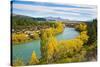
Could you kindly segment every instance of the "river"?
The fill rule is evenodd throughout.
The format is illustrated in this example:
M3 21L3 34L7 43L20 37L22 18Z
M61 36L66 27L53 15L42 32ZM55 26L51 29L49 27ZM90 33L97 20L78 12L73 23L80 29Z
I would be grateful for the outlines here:
M25 63L27 63L31 56L32 51L35 51L36 54L39 59L41 57L40 44L40 40L34 40L32 41L27 43L16 45L12 45L12 56L13 60L17 59L18 58L22 58ZM65 40L72 39L79 35L79 34L74 28L70 28L66 27L62 33L56 36L57 40Z

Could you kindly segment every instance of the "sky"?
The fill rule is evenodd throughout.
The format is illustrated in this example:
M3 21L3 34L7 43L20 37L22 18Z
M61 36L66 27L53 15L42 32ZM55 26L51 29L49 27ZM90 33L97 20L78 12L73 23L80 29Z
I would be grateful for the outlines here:
M94 19L97 18L97 7L94 5L86 5L72 4L60 4L54 3L42 2L28 1L19 1L13 0L12 5L12 13L15 14L23 15L27 16L36 17L59 17L63 19L67 19L75 21L89 21Z

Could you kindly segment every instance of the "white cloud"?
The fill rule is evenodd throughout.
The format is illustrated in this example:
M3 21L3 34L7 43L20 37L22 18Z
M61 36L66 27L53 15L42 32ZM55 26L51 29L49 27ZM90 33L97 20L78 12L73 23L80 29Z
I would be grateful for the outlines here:
M55 8L54 7L52 8L53 7L41 6L36 6L30 5L18 4L13 4L13 8L15 8L23 10L35 11L42 12L47 12L53 14L69 14L67 12L57 11L54 10L57 9L64 10L64 7L63 9L61 8L57 8L59 7ZM69 13L72 14L78 15L79 14L73 13Z
M71 18L74 17L74 18L83 17L83 18L86 17L86 18L96 18L97 15L96 15L97 13L96 11L97 11L97 7L95 6L86 5L86 6L85 5L75 5L75 6L81 6L81 7L90 7L89 9L86 9L84 8L83 10L82 8L69 8L69 7L50 7L50 6L49 7L48 6L41 6L39 5L37 6L37 5L33 5L31 4L31 5L26 5L26 4L13 4L13 9L16 8L21 10L26 10L26 11L33 11L43 14L45 13L45 14L57 15L58 14L58 15L62 15L62 16L71 17ZM90 9L90 8L92 8ZM68 4L67 4L68 5ZM89 16L88 16L89 15ZM76 17L75 17L76 16Z

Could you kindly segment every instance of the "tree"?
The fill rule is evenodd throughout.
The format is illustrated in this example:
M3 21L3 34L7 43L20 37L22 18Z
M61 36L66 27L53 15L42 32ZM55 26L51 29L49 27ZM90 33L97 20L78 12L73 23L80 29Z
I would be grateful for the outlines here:
M47 28L49 29L44 29L40 31L41 33L40 32L41 45L41 49L42 57L46 56L45 55L46 47L49 37L55 36L54 35L54 28Z
M39 62L39 61L34 51L33 51L30 59L29 64L38 64Z
M28 34L20 33L13 33L12 36L12 41L15 43L24 42L28 40L30 38L26 35Z
M86 23L81 23L77 25L76 24L76 29L79 31L86 31L87 30L87 26Z
M58 34L62 32L63 32L64 28L64 26L62 22L56 22L56 24L55 33Z
M82 31L78 37L76 38L81 39L85 44L88 40L89 36L87 35L87 31Z
M47 33L44 29L40 31L40 35L41 43L40 41L41 47L41 56L44 57L45 55L46 48L46 44L48 39L47 34Z
M89 42L87 43L91 44L97 40L97 19L93 20L93 21L88 23L88 34L90 37L89 38Z
M57 51L58 53L58 46L57 48L58 44L58 43L55 37L53 37L53 36L49 38L46 46L46 59L47 63L49 63L56 59L56 56L55 58Z
M81 50L81 49L83 45L83 41L79 39L75 38L76 39L67 40L63 40L59 42L59 49L60 53L59 51L61 57L71 57L76 53Z

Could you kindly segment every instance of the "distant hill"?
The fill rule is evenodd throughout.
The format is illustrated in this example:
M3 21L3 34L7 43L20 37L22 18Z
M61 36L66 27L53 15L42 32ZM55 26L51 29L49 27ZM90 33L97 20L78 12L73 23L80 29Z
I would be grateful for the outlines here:
M32 17L23 15L13 14L12 13L12 17L20 18L23 19L21 18L25 19L24 18L26 19L30 19L34 21L57 21L70 22L68 23L72 22L74 23L81 22L91 22L93 20L85 21L78 21L66 19L64 19L60 17L54 17L50 16L46 17Z
M44 18L38 17L40 18L38 18L27 16L22 15L12 14L12 17L15 18L19 18L23 19L21 18L26 19L30 19L34 21L46 21L46 19Z
M35 21L63 21L67 19L63 19L60 17L50 17L52 16L46 17L33 17L21 15L16 14L12 14L12 17L16 17L23 18L30 18L34 20Z
M55 20L56 21L61 21L65 20L59 17L45 17L46 20L49 21Z

